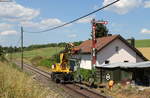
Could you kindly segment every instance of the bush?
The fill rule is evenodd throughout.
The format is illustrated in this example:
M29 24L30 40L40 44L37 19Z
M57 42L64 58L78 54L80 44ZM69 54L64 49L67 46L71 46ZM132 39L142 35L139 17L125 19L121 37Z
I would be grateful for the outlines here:
M30 60L33 65L38 66L39 66L40 63L43 58L44 57L38 56L35 57Z
M90 70L81 68L77 70L74 74L75 77L80 74L83 79L83 81L89 81L89 78L93 77L92 76L92 70Z
M51 67L51 65L53 65L52 61L49 60L51 59L42 59L40 62L40 66Z
M46 58L39 56L37 56L33 58L30 60L32 64L36 66L39 66L52 67L50 66L56 63L59 63L59 56L57 55L55 55L50 58Z
M85 69L80 69L80 72L83 77L84 80L87 81L88 81L91 76L92 72L91 70Z
M3 62L8 62L8 61L4 56L0 56L0 61Z
M55 64L60 62L59 54L60 55L59 53L54 55L50 58L44 58L40 61L39 65L42 66L51 67L51 65Z

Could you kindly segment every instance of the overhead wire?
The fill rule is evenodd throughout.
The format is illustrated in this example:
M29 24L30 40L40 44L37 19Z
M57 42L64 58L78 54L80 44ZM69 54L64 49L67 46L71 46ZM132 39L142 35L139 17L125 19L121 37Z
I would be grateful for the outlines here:
M49 31L57 29L70 24L75 22L86 17L99 11L112 5L120 1L121 0L117 0L104 6L100 8L89 13L78 18L68 22L61 25L57 26L47 29L39 31L34 31L36 32L32 31L34 32L31 31L28 31L24 30L24 32L31 33L40 33Z

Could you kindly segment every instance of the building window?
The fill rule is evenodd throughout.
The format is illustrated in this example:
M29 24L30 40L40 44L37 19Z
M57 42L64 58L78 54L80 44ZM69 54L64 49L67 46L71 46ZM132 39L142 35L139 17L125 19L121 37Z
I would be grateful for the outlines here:
M119 50L119 47L117 45L115 48L116 52L120 51Z
M109 64L109 61L107 60L106 59L105 64Z
M125 60L124 62L126 63L130 61Z

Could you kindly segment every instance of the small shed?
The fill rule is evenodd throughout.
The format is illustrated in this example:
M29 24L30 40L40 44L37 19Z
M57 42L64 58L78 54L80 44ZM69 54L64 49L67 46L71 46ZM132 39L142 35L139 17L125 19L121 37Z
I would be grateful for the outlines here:
M114 80L115 82L119 82L127 80L130 81L134 81L135 83L136 84L141 85L150 86L150 61L146 61L148 62L132 63L121 63L107 64L99 66L96 67L97 71L97 75L100 75L98 76L99 81L103 83L108 81L109 80Z

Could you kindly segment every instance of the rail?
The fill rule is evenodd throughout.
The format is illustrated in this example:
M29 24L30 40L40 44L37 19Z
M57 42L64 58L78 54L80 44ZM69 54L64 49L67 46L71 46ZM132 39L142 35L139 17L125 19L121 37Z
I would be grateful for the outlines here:
M63 87L73 91L74 92L85 98L107 98L107 97L95 92L81 86L74 84L64 84L60 86ZM24 63L24 68L26 68L35 72L49 79L51 79L50 73L48 72L46 72L42 70L31 65L27 64ZM15 64L19 65L22 63L16 62L15 63Z

